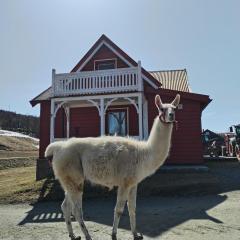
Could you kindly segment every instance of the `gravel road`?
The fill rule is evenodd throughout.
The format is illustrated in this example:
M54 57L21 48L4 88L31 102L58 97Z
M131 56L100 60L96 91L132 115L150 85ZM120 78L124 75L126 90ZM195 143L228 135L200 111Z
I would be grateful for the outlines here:
M151 197L138 199L137 210L137 217L138 227L144 235L144 239L178 240L219 239L229 239L234 240L240 239L240 190L220 194L204 196L180 197ZM54 240L58 239L65 240L69 239L66 230L60 208L60 202L46 202L36 204L32 206L26 205L0 205L0 239L9 240L18 239L33 240ZM115 199L91 199L84 202L84 213L87 226L94 240L110 240L113 211ZM127 240L132 238L129 228L129 219L126 211L121 219L118 240ZM74 228L76 233L82 235L76 222L74 222Z

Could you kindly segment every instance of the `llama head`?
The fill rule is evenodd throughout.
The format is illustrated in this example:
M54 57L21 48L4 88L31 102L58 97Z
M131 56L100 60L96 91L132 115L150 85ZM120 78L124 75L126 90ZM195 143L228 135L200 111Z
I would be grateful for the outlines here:
M180 100L180 96L178 93L175 98L172 102L173 103L162 103L162 101L159 95L156 95L155 99L155 103L159 112L159 119L164 122L166 123L170 123L175 122L175 111L178 105L179 105Z

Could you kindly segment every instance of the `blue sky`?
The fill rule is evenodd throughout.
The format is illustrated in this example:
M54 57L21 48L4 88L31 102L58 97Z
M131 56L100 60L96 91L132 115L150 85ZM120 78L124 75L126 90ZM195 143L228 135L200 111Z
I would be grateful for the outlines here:
M239 91L240 87L240 79L239 75L240 65L240 1L236 0L136 0L90 0L86 1L76 0L43 0L39 1L25 0L0 0L0 11L0 109L9 110L25 114L39 115L39 107L32 108L28 102L51 84L51 69L55 68L57 72L69 72L98 38L104 33L135 60L141 60L143 66L148 70L187 69L190 83L193 92L209 95L213 100L203 113L202 119L203 127L218 131L226 131L230 125L240 123Z

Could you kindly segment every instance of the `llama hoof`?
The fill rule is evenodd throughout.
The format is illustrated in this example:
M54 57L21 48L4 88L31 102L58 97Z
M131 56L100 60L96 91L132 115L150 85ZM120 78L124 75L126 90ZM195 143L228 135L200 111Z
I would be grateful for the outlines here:
M72 239L70 240L81 240L81 237L79 237L81 236L77 237L74 235L72 236L68 236Z
M117 235L116 234L112 234L112 240L117 240Z
M140 232L138 236L138 234L134 235L134 240L142 240L143 238L143 236Z

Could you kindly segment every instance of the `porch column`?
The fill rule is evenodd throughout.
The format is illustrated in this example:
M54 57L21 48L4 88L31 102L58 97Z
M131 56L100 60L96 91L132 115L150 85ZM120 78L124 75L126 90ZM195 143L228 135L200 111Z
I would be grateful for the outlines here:
M55 103L53 99L51 99L51 105L50 120L50 142L51 144L54 140L54 123L55 117L54 115Z
M142 74L141 61L138 61L138 88L141 93L143 91L143 87Z
M143 109L142 98L142 94L138 96L138 109L139 109L138 113L139 125L139 137L141 141L143 138L143 120L142 122L143 118Z
M101 136L105 135L105 115L104 102L104 98L101 98L100 101L100 112L101 126Z
M143 103L143 132L144 140L147 140L149 135L148 126L148 102L144 96Z
M70 130L69 132L70 126L70 111L69 107L66 107L65 112L67 121L66 128L67 132L66 130L66 137L69 138L70 134L69 135Z

